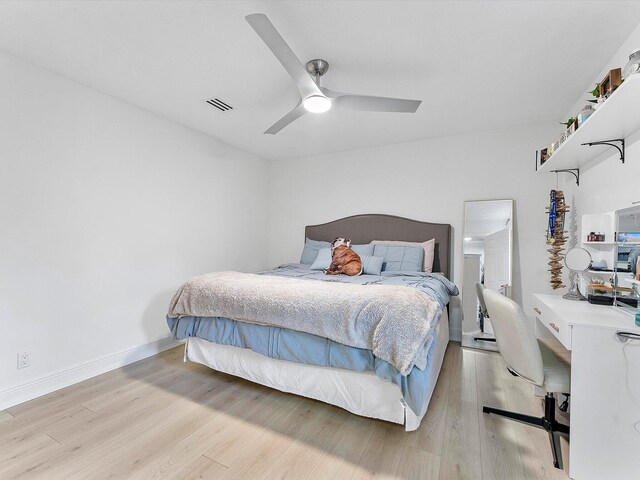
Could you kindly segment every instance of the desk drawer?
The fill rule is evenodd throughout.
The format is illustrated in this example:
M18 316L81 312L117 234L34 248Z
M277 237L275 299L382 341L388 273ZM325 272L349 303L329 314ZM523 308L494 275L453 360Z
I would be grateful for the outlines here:
M571 334L569 325L561 318L554 314L554 312L540 302L536 302L533 308L536 318L569 350L571 350Z

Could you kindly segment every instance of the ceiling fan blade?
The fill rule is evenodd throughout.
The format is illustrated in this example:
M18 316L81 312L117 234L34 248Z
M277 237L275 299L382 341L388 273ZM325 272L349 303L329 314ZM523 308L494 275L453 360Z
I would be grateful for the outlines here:
M332 99L332 109L339 110L382 112L388 112L415 113L422 102L421 100L401 99L397 98L360 95L350 94L332 91L322 87L323 93Z
M277 133L294 121L305 114L308 111L303 107L302 102L299 102L293 110L292 110L279 120L267 130L263 133L272 135Z
M322 95L319 88L316 84L300 61L267 17L263 14L252 14L245 17L247 21L277 58L294 81L302 97L305 98L310 95Z

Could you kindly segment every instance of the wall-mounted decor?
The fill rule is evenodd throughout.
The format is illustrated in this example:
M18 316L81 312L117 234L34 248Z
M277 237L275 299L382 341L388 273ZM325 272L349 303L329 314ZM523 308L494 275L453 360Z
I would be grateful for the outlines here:
M564 246L567 240L568 236L564 229L565 217L570 208L565 204L564 193L558 190L551 190L550 195L550 204L547 211L549 217L547 231L547 243L550 247L547 251L551 254L549 263L550 281L551 287L555 290L566 286L562 283L563 253Z

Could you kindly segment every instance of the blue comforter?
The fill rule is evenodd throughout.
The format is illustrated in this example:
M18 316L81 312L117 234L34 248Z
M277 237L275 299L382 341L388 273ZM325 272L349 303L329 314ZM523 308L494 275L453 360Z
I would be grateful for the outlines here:
M278 327L245 323L226 318L185 316L178 318L166 318L174 338L199 337L215 343L251 349L258 353L273 358L311 365L341 368L357 371L370 372L399 386L406 402L416 415L421 415L425 407L427 386L437 379L429 377L428 368L421 370L415 366L405 377L389 363L374 356L370 350L346 346L322 337ZM423 292L436 300L443 309L448 303L451 295L458 295L457 287L442 275L422 272L382 272L381 276L363 275L355 277L339 276L327 276L323 272L310 270L306 264L287 264L260 274L273 275L313 280L363 284L403 285ZM430 365L431 357L436 348L436 341L432 341L427 353L426 365Z

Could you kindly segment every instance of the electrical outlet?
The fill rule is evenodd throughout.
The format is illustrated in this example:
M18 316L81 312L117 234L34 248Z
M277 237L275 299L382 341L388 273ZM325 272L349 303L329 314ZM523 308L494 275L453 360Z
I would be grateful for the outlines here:
M31 364L30 352L20 352L17 356L17 368L20 369L26 368L30 366Z

